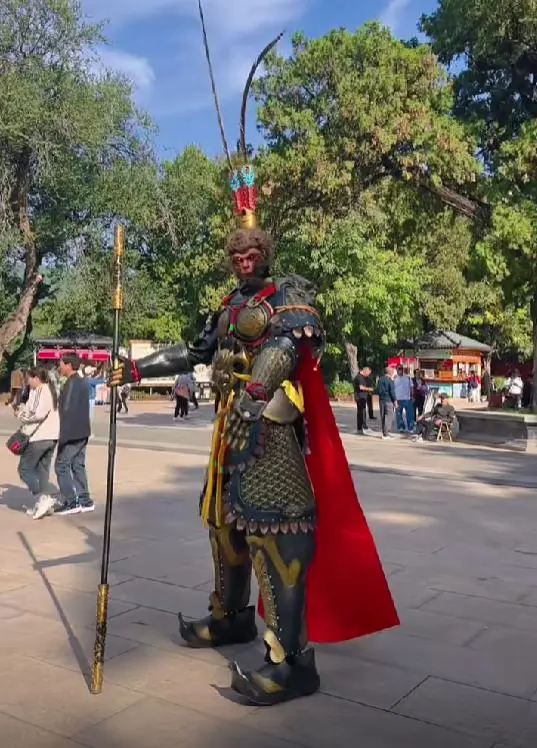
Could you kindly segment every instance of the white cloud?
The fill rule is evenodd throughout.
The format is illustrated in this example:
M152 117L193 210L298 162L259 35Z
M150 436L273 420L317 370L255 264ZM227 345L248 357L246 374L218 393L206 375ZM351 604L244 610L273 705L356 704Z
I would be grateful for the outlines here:
M274 24L281 25L299 16L308 4L310 0L203 0L203 4L207 25L217 30L220 36L233 37L256 32ZM189 19L197 18L197 0L82 0L84 9L94 20L107 19L116 25L123 25L165 13Z
M383 11L380 17L381 23L389 28L394 34L397 33L398 28L403 18L405 9L409 6L411 0L389 0L388 4Z
M109 69L120 73L130 80L135 88L141 92L145 91L150 88L155 79L155 73L150 63L146 58L117 50L105 48L99 51L100 63L98 67L101 69Z
M157 120L164 117L193 116L197 112L212 109L212 98L199 21L197 0L82 0L83 10L95 21L106 19L111 23L110 34L129 39L129 50L136 52L139 47L144 52L140 56L106 48L103 59L106 66L124 72L138 87L137 99ZM219 96L224 108L229 101L237 102L237 119L240 93L253 60L268 41L287 26L291 35L295 23L315 0L202 0ZM226 127L230 141L236 138L232 121ZM162 36L158 34L162 24Z

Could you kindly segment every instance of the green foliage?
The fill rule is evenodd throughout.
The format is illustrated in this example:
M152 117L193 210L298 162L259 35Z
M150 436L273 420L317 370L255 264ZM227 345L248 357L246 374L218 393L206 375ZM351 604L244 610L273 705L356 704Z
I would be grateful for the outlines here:
M354 33L339 29L312 41L297 33L288 59L271 52L263 75L254 85L264 143L255 158L259 180L266 187L260 202L260 219L279 243L274 275L297 273L314 281L329 341L322 366L329 380L337 382L355 345L359 359L380 366L401 338L416 338L426 329L460 329L501 348L531 349L532 308L537 325L536 224L537 215L536 96L533 79L537 26L535 4L529 0L441 0L437 11L421 22L433 45L399 41L377 23L366 24ZM34 334L56 334L75 329L111 333L111 235L117 219L126 223L128 241L122 338L148 338L163 342L191 337L234 285L224 254L225 239L233 225L225 164L190 146L172 160L157 164L150 147L152 122L134 106L129 83L116 74L95 75L92 60L102 39L101 26L87 23L76 0L5 0L0 9L0 354L30 329L33 306ZM457 195L488 202L491 225L479 224L454 212ZM443 66L463 55L468 65L453 81ZM47 281L38 294L34 283L39 267ZM9 315L16 309L23 324L15 327ZM349 382L337 384L342 395Z
M347 397L354 395L354 387L352 382L348 381L340 380L336 380L330 384L329 388L329 392L330 396L334 398Z
M339 217L356 208L364 191L390 175L401 177L412 185L423 179L440 186L444 182L462 184L474 181L479 169L473 154L473 143L467 138L462 126L450 116L452 89L447 76L427 46L410 47L394 39L387 30L374 23L366 25L353 34L343 30L334 31L319 39L307 40L299 33L293 37L293 55L286 60L273 52L267 64L267 74L256 83L256 95L260 102L259 119L268 144L261 168L272 186L271 212L280 207L272 222L278 229L292 220L291 209L307 207Z
M478 240L477 254L484 271L490 293L489 305L482 310L481 324L498 345L512 347L527 354L531 347L537 364L537 234L536 230L537 164L535 149L537 130L537 92L535 75L537 55L537 4L532 0L441 0L434 14L422 18L422 29L433 39L433 47L446 64L463 57L467 67L456 78L456 114L471 125L489 171L481 189L491 205L491 224L488 231ZM537 387L534 401L537 408Z
M535 95L535 63L537 32L537 7L534 0L440 0L437 10L432 14L421 18L421 28L433 41L433 48L446 64L462 57L468 66L457 77L457 114L471 123L479 137L483 152L488 159L494 161L501 144L519 131L521 124L537 115L537 103Z
M0 261L0 276L17 285L16 298L8 297L0 319L0 354L23 332L37 297L36 273L40 265L47 269L68 260L90 228L105 230L116 216L147 222L150 217L145 209L145 197L150 194L148 185L155 171L145 137L148 123L134 108L129 83L113 74L96 77L90 66L95 46L102 42L101 28L85 21L77 0L4 0L0 9ZM16 309L17 318L8 317Z

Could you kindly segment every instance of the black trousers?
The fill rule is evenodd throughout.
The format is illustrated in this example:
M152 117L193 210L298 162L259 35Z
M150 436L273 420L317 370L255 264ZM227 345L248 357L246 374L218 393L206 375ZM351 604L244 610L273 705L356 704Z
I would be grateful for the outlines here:
M360 432L365 429L367 429L367 398L357 398L356 402L357 408L357 431Z
M373 397L371 393L367 393L367 404L368 416L371 421L375 418L374 414L373 405Z
M425 396L421 395L416 395L415 398L415 404L416 414L417 416L421 416L423 415L425 400Z
M127 414L129 412L128 405L128 398L129 396L127 394L119 393L117 408L118 413L122 412L123 408Z
M181 396L176 396L176 404L175 408L174 417L177 418L178 416L183 417L188 415L189 409L189 403L188 398Z
M389 401L385 401L379 400L380 414L382 428L382 432L383 436L388 436L391 431L393 427L394 410L394 406L393 402Z

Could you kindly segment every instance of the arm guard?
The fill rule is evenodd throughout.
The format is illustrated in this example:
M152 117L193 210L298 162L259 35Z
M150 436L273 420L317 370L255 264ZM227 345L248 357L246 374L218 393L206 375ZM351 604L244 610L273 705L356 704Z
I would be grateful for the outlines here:
M234 408L242 420L251 422L259 419L265 407L285 380L292 379L301 353L305 347L309 348L314 357L320 357L324 341L324 333L317 312L313 306L314 298L313 290L309 283L303 279L293 276L282 283L281 289L283 304L275 308L276 313L273 322L273 336L265 345L254 362L251 381Z
M217 347L218 339L217 321L219 312L210 317L202 333L193 344L187 345L183 341L173 346L156 352L135 362L137 379L160 377L190 372L196 364L210 364Z
M259 388L260 393L264 393L264 397L258 398L269 401L283 382L291 377L297 363L298 357L295 342L288 337L282 336L273 339L267 343L256 359L252 371L252 381L247 390L255 399L255 391Z

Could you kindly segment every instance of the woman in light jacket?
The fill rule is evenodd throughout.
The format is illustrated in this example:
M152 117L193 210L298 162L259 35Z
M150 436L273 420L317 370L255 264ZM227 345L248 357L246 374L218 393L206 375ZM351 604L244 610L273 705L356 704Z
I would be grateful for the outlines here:
M39 519L53 512L55 500L46 493L53 454L59 437L59 417L57 407L57 392L54 384L50 382L47 370L43 368L31 368L27 375L30 391L28 402L17 412L22 425L22 430L29 438L29 445L20 458L18 469L19 476L28 487L34 497L34 507L26 512L34 519Z

